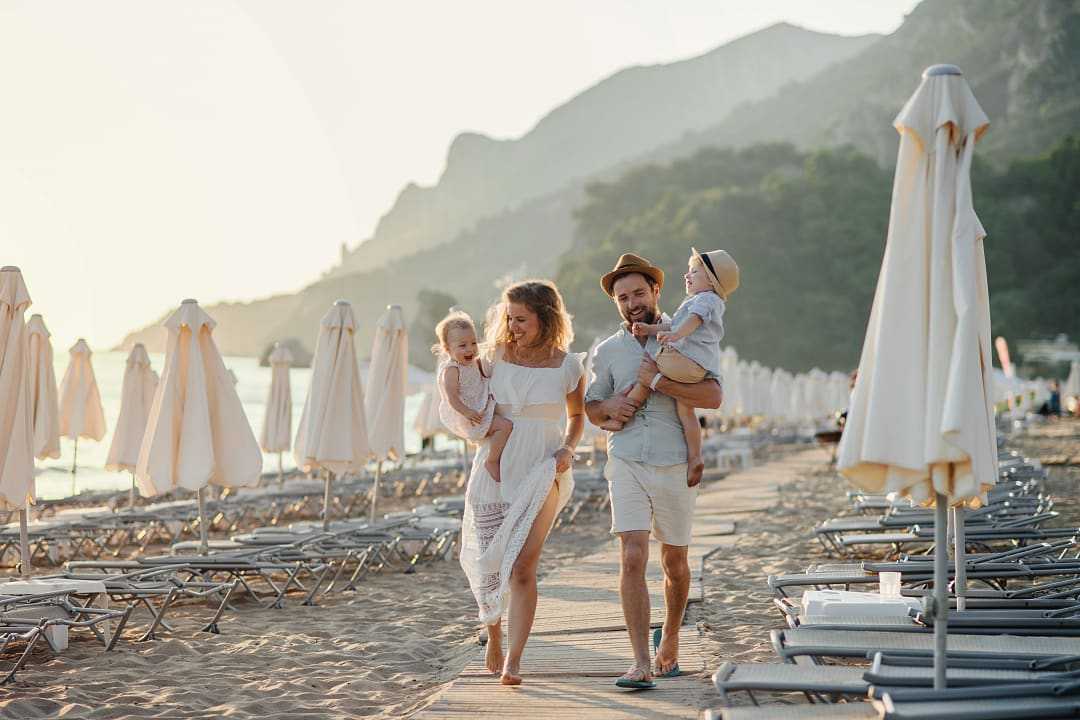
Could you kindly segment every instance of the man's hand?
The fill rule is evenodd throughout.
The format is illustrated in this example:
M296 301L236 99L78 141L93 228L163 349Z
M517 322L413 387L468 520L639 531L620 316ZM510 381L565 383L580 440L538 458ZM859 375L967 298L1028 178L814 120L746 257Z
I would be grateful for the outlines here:
M621 423L627 423L632 419L639 406L637 402L631 399L627 395L629 389L617 393L610 398L604 401L604 412L610 419L615 420Z
M646 355L643 358L638 370L637 382L645 386L649 386L655 376L659 371L658 367L652 358Z

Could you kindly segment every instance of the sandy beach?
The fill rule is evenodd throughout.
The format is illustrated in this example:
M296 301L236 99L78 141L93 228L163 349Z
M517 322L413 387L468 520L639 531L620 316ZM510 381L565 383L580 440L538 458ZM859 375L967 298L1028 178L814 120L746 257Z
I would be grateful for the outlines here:
M55 656L46 647L38 648L16 681L1 691L0 717L7 718L299 718L409 718L428 707L463 669L476 644L475 606L456 560L423 565L415 575L386 572L364 579L359 592L327 596L318 607L303 607L294 599L283 610L261 609L248 602L223 616L220 636L198 632L208 610L199 604L180 608L170 616L178 627L151 642L136 643L132 632L109 654L85 633L73 634L70 649ZM703 580L706 601L688 606L688 623L701 629L706 662L702 708L716 704L707 675L724 661L765 662L773 659L767 631L784 626L765 583L767 575L804 569L807 565L827 558L812 536L812 525L843 510L846 485L828 465L826 451L820 451L821 467L781 486L780 503L769 510L735 514L738 533L714 539L729 548L723 557L707 562ZM607 513L585 512L572 525L555 530L543 557L543 575L567 567L609 541ZM1009 445L1036 458L1080 457L1080 421L1066 420L1036 427L1010 439ZM1051 465L1048 489L1058 497L1062 523L1080 523L1080 505L1068 495L1080 476L1080 465ZM808 447L773 445L755 452L757 465ZM760 694L758 700L803 703L801 696Z
M132 642L138 635L131 631L109 654L86 632L73 633L70 648L55 655L42 643L13 683L0 690L0 717L5 718L245 718L405 718L428 705L441 688L456 677L465 664L465 656L475 645L475 604L456 559L423 565L412 575L386 571L363 580L357 593L338 593L323 598L318 607L304 607L293 597L284 609L262 609L247 601L222 617L220 636L198 631L209 613L205 605L188 605L169 613L177 628L150 642ZM549 572L589 552L607 537L608 518L600 513L582 514L574 525L557 530L543 557L543 572Z

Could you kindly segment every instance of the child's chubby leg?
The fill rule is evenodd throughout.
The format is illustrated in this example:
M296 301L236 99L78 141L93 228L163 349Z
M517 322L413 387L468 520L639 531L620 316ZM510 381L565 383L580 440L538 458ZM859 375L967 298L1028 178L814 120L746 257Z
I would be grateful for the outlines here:
M652 393L652 389L638 383L626 394L628 398L637 402L638 407L642 407ZM614 432L623 429L626 423L613 419L609 419L597 426L605 430Z
M678 401L677 406L677 412L682 425L687 448L687 486L693 487L699 484L702 478L704 469L701 447L701 429L694 408Z
M489 454L484 464L487 471L496 482L501 482L500 464L503 451L513 430L513 422L500 415L494 415L489 431L486 437L489 438Z

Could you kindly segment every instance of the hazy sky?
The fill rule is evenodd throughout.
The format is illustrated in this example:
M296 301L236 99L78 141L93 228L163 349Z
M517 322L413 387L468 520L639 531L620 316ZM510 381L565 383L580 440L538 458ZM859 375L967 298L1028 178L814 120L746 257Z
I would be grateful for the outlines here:
M102 350L191 295L201 301L246 300L301 288L334 263L343 242L353 245L367 236L406 182L436 182L452 137L465 129L510 138L526 133L544 113L621 67L683 59L782 20L839 35L894 31L916 0L620 0L489 0L357 2L338 0L173 0L70 2L0 0L0 263L21 266L37 311L43 313L61 353L80 335Z

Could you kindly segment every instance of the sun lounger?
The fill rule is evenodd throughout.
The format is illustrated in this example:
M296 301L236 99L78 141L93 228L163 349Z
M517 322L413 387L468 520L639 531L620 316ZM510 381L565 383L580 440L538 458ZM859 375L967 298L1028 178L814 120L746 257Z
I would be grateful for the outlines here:
M774 705L737 707L706 710L704 716L705 720L777 720L781 717L785 720L880 720L880 713L872 704L859 702L840 704Z
M987 699L943 700L920 702L897 700L887 693L878 705L883 720L998 720L1038 718L1059 718L1080 715L1080 697L1075 696L1061 697L1006 697Z
M838 630L802 627L795 629L771 631L771 641L778 656L785 661L793 662L800 657L813 659L851 657L865 658L868 653L882 652L887 654L925 656L932 655L934 648L933 633L888 632L860 630ZM948 657L1035 659L1080 655L1080 639L1067 637L1025 637L984 635L949 634Z

